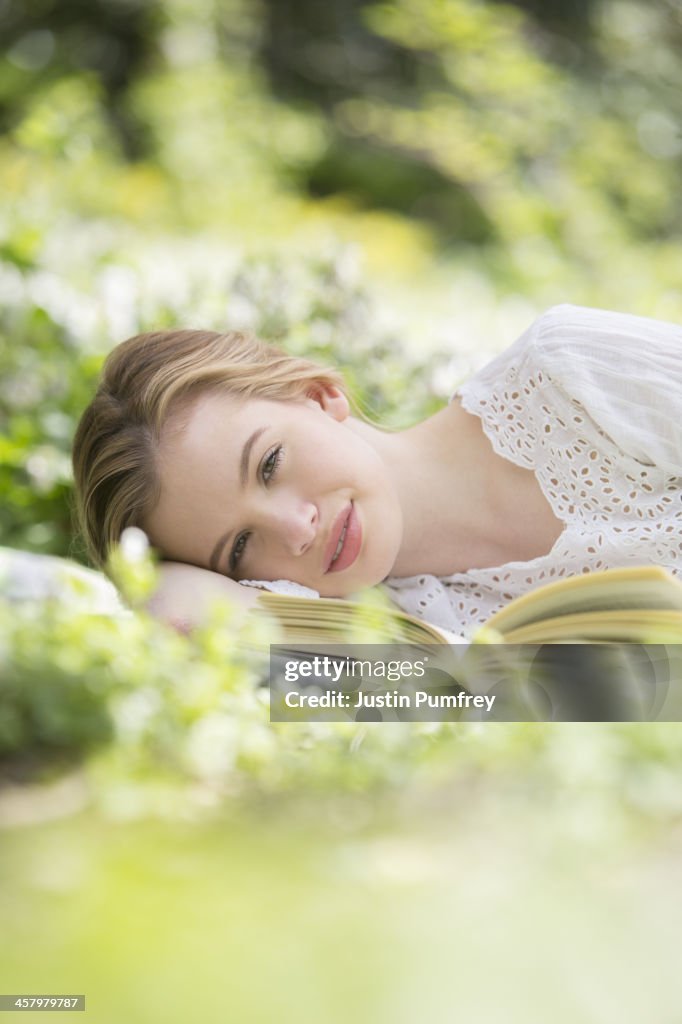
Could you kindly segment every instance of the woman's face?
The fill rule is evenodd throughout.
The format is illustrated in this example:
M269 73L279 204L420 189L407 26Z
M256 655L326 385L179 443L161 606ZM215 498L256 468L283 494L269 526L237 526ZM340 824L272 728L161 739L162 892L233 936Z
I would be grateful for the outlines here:
M344 394L331 387L297 402L236 398L227 394L213 393L202 396L162 439L159 461L161 488L160 500L144 525L151 539L168 558L200 565L237 579L290 579L315 589L324 596L345 596L365 586L374 585L389 575L400 548L403 526L401 508L389 470L371 443L356 430Z

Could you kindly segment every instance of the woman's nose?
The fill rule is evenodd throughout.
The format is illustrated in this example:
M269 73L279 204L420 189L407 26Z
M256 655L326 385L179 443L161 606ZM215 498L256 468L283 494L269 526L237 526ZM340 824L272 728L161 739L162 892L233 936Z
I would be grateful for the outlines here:
M314 542L318 531L319 519L318 511L315 505L309 502L289 506L284 510L279 523L279 532L287 550L291 555L299 556L305 553Z

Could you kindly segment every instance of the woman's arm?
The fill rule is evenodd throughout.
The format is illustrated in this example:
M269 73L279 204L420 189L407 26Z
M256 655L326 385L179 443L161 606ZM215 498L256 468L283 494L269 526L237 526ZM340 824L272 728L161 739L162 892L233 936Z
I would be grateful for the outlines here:
M186 633L205 623L212 603L220 597L247 608L253 606L261 591L251 587L246 587L220 574L188 564L173 562L163 562L160 566L160 583L146 607L150 614L176 629Z

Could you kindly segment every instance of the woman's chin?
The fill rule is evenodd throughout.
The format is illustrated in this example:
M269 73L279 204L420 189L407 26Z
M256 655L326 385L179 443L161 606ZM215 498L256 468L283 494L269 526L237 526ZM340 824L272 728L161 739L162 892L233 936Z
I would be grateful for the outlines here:
M328 582L325 580L318 586L318 591L321 597L340 598L348 598L359 590L364 589L362 585L357 585L353 586L349 584L344 585L341 581L332 581Z

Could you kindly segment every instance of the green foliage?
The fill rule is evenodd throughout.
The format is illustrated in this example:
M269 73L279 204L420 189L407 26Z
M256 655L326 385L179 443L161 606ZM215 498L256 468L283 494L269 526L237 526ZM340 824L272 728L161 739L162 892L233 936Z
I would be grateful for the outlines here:
M0 676L0 762L5 774L27 769L40 776L65 759L78 763L84 753L100 750L99 771L109 784L137 781L142 799L147 778L152 811L157 783L172 784L191 801L200 795L191 789L198 784L214 792L279 791L306 784L316 789L330 785L352 789L399 780L419 751L429 747L434 728L430 723L416 730L387 729L360 731L351 726L311 724L270 726L267 687L268 645L277 635L271 626L244 616L243 609L217 604L207 625L185 638L140 612L98 616L75 606L66 589L60 598L12 606L0 600L0 648L3 670ZM137 553L132 556L122 546L116 557L116 574L124 593L137 597L149 588L150 563ZM366 752L356 759L347 759L348 748L362 745Z
M417 148L452 181L469 187L497 232L510 281L523 288L536 286L544 270L528 246L543 246L554 284L561 286L567 271L598 275L598 290L608 288L611 263L624 241L634 245L680 236L679 210L675 198L680 148L673 126L679 117L679 97L650 73L651 52L666 53L665 33L672 20L668 12L638 5L605 4L596 40L599 55L577 60L568 71L545 56L551 40L540 46L532 23L513 8L470 0L448 1L399 0L371 7L367 15L371 28L405 47L429 55L435 83L419 91L415 102L395 103L366 96L342 103L337 111L345 130L360 137L375 137L399 148ZM646 34L648 46L622 28L631 17ZM670 75L677 80L680 62L670 60Z

